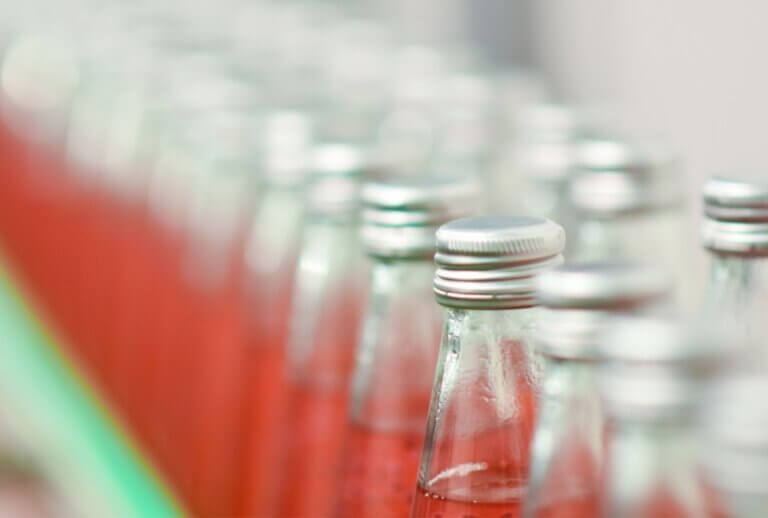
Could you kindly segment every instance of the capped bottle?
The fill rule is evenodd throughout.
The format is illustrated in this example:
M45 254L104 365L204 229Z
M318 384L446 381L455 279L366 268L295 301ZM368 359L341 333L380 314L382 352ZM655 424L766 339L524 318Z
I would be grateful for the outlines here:
M739 341L743 352L747 356L751 368L768 369L768 328L765 323L768 295L768 182L757 177L753 181L715 177L708 181L704 188L704 216L701 231L703 245L710 253L710 270L704 310L705 314L718 316L712 321L720 323L722 332Z
M684 214L683 181L678 158L665 143L650 139L636 139L617 137L591 137L582 139L575 145L572 177L569 186L570 203L578 219L578 228L572 241L574 245L570 258L581 261L620 259L656 265L669 272L676 280L674 298L681 310L689 311L695 299L695 276L692 269L693 262L686 254L694 246L689 240Z
M320 144L312 151L305 195L305 216L294 284L291 321L286 353L286 398L283 406L280 457L273 469L279 480L277 509L264 514L285 517L326 517L332 515L336 499L347 412L348 384L353 365L366 288L364 255L359 243L359 192L364 158L357 147L339 143Z
M597 365L600 357L598 347L600 336L615 315L645 311L661 304L670 291L669 281L664 273L654 268L626 263L569 263L544 273L537 279L536 292L540 304L547 309L536 332L535 349L544 357L538 417L532 446L530 481L525 503L524 516L534 518L563 516L588 518L599 515L599 494L602 483L604 414L601 407L597 379Z
M762 376L742 373L725 378L713 386L705 400L701 422L702 434L701 461L710 487L713 491L710 501L709 518L756 518L764 515L768 509L768 440L766 434L768 427L768 381Z
M358 349L352 387L339 512L340 516L359 518L372 517L379 518L408 516L412 497L440 339L441 313L432 293L434 242L434 233L440 224L471 212L477 205L479 186L471 180L445 177L422 177L369 183L362 190L363 213L362 242L371 260L371 287Z
M274 467L280 442L278 421L285 388L284 365L286 342L289 329L292 292L303 219L305 170L308 166L311 126L307 116L297 111L279 110L268 115L264 129L263 156L264 191L255 210L245 246L245 298L247 349L246 353L245 424L244 454L241 458L241 493L239 497L239 514L246 516L263 515L274 489Z
M660 319L644 317L624 317L605 334L601 346L600 390L608 422L603 492L601 496L601 517L639 518L673 517L678 518L706 516L709 505L709 497L704 477L698 462L694 421L697 398L703 382L715 372L722 361L724 349L719 341L690 334L681 327Z
M532 357L531 341L538 315L533 286L535 276L561 263L565 236L562 227L549 220L531 217L498 216L459 219L444 225L438 230L434 290L438 302L445 307L444 325L417 482L417 491L411 513L413 518L466 516L487 517L518 516L528 483L529 446L535 421L538 368Z

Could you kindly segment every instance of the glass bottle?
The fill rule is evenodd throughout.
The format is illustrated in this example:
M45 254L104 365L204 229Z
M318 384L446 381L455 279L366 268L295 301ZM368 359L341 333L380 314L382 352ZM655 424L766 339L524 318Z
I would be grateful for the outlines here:
M367 306L355 364L347 430L347 441L341 487L339 516L359 518L372 517L378 518L407 516L410 507L432 385L431 381L440 340L441 314L432 294L434 233L440 224L471 211L478 196L478 186L472 181L456 178L421 177L408 180L380 181L367 184L362 189L363 213L362 240L371 261L371 293Z
M624 317L604 335L601 346L600 389L607 420L606 458L601 499L602 516L614 518L697 517L705 516L710 504L707 487L697 459L697 441L694 432L694 410L701 383L714 373L723 360L720 345L708 337L694 335L667 321L645 317Z
M286 396L279 463L272 467L279 479L277 511L271 514L283 517L331 516L336 498L347 411L349 377L352 370L365 290L365 264L358 238L359 182L363 159L358 148L343 144L322 144L314 151L311 158L312 170L307 184L303 241L299 254L293 295L291 328L287 344L286 371Z
M757 518L765 515L768 505L768 441L765 433L768 428L768 381L764 377L741 373L724 379L715 385L706 397L701 420L702 435L701 460L710 486L713 490L710 500L709 516L713 518Z
M533 292L533 280L540 273L561 263L565 238L563 229L552 221L540 218L500 216L459 219L442 226L437 233L436 271L434 289L438 302L446 307L443 330L418 477L416 495L411 513L412 518L519 516L528 481L529 445L535 420L538 379L536 364L532 361L531 340L538 313Z
M701 233L703 245L710 252L710 271L704 313L718 318L710 319L719 324L722 332L736 339L751 367L768 368L768 348L765 341L768 336L768 327L764 324L768 298L768 183L756 177L751 181L715 177L706 183L703 194L705 215L702 224Z
M549 218L562 224L568 236L572 235L575 223L573 212L568 196L568 183L573 163L573 149L576 138L583 131L580 116L575 109L564 105L545 103L538 103L523 109L518 117L518 135L514 150L513 174L519 175L520 189L524 194L518 201L528 214ZM568 242L567 249L572 245Z
M613 137L582 138L576 145L572 177L569 188L570 202L579 220L571 258L581 261L621 259L656 265L669 272L676 280L674 297L681 310L689 311L695 302L694 263L688 255L693 248L684 217L683 188L679 161L664 145L656 141Z
M597 383L598 339L613 315L641 311L658 304L669 291L669 282L665 275L657 269L626 263L576 263L565 265L544 273L537 280L536 293L540 303L547 311L537 332L535 347L544 360L538 419L532 444L530 481L523 516L540 518L564 516L589 518L599 515L599 493L603 463L603 434L604 420Z
M304 191L303 187L311 129L307 117L300 112L278 111L266 117L263 172L265 181L264 192L255 211L245 246L245 283L247 338L245 413L245 451L242 459L241 492L239 496L240 514L244 516L263 516L266 503L273 492L274 474L269 471L276 463L276 451L280 443L278 422L285 383L284 374L285 346L289 329L292 288L301 235Z

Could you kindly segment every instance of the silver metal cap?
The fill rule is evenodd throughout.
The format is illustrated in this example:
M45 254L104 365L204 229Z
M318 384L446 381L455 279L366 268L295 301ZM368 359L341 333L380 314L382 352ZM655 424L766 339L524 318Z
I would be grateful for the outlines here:
M687 417L691 415L702 380L710 376L723 364L726 349L716 335L693 332L668 320L646 317L618 317L603 335L600 346L601 364L601 393L608 414L617 419L657 419Z
M596 263L567 264L541 274L535 282L536 296L541 305L550 309L549 316L537 330L536 348L544 354L554 357L583 360L597 360L600 337L612 316L618 312L639 311L659 302L672 291L669 277L656 268L635 264L606 262Z
M469 308L493 308L497 309L527 307L535 305L532 280L540 273L563 262L561 254L565 244L565 234L563 228L550 220L542 218L514 216L486 216L455 220L440 227L437 232L437 251L435 259L438 268L434 280L434 290L439 303L446 306Z
M310 158L311 170L307 180L306 195L306 210L308 215L333 216L354 216L360 208L360 187L363 165L363 155L359 148L351 145L336 143L329 143L316 146L313 151Z
M701 426L703 434L702 462L709 475L709 479L718 487L732 493L768 495L768 400L768 380L763 376L750 375L725 379L714 385L705 398L705 405L701 414Z
M471 214L477 210L480 190L479 186L475 181L466 178L423 177L386 181L378 181L365 184L362 189L363 217L362 233L363 243L370 255L393 258L430 257L435 253L435 232L440 225L453 219Z
M635 141L607 138L591 138L581 140L574 149L574 175L571 181L570 196L573 206L581 212L600 217L612 217L619 214L660 209L679 205L682 201L682 179L678 169L678 160L668 147L654 141Z
M702 223L701 230L703 244L706 248L718 252L749 255L768 255L768 180L756 176L754 180L714 177L705 184L703 192L705 218Z

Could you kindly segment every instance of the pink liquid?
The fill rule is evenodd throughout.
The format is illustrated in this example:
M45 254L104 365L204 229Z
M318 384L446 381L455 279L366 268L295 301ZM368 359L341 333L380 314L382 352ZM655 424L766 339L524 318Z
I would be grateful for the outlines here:
M572 438L570 442L559 454L549 473L547 480L540 490L540 497L536 498L537 508L533 514L534 518L549 518L572 517L577 518L599 516L600 502L599 495L602 487L600 467L590 449L581 441Z
M600 516L600 507L599 498L594 494L579 497L564 499L559 501L551 505L545 506L536 511L534 515L537 518L592 518Z
M449 498L418 488L411 514L411 518L517 518L521 516L522 508L522 501L518 498L509 497L501 499L492 499L488 501L481 499L463 499ZM476 480L471 488L472 492L480 497L503 493L503 486L499 488L496 476L490 476L486 482Z
M418 466L424 434L422 425L421 431L380 431L353 424L348 429L346 459L341 492L341 502L339 516L353 518L379 518L407 516L411 508Z
M283 275L271 297L266 293L260 294L266 309L257 302L260 295L254 294L248 299L247 306L250 310L250 322L246 361L247 376L245 388L245 424L246 435L244 442L245 453L240 467L241 481L238 512L243 516L262 516L275 505L276 482L274 468L279 462L279 449L281 445L280 428L281 411L285 402L285 349L290 321L291 293L293 273ZM293 267L288 267L289 272L293 272Z
M344 449L349 386L348 381L351 372L361 316L361 290L349 287L340 291L338 298L329 300L322 307L322 314L314 333L311 353L306 361L303 377L288 381L286 403L283 409L281 462L273 468L280 478L276 516L283 518L323 518L333 516L339 489L341 462Z
M284 449L282 480L284 484L281 489L278 515L283 518L332 517L336 499L341 456L345 442L344 437L348 395L346 385L319 386L295 385L289 389L290 406L293 410Z

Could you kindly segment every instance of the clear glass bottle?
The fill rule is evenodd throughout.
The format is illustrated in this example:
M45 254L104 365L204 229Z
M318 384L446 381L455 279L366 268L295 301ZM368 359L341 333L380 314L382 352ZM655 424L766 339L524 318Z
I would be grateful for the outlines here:
M572 178L569 187L570 203L578 218L578 228L574 236L574 245L570 259L583 261L620 259L656 265L669 272L676 279L675 299L682 311L689 312L696 301L696 274L690 251L695 249L685 218L681 166L676 156L659 141L608 137L582 138L576 146Z
M286 396L281 435L280 461L270 468L279 479L277 509L264 514L285 517L326 517L332 515L338 489L339 468L343 449L347 410L349 377L352 370L366 288L364 256L358 240L359 186L363 160L358 148L343 144L321 144L313 152L305 199L305 220L295 279L286 362Z
M352 387L346 446L338 515L353 518L405 517L410 509L432 385L432 379L440 339L441 315L432 293L434 242L434 232L440 224L473 211L479 192L478 185L469 179L423 177L407 180L380 181L365 185L362 192L363 210L362 241L371 260L371 290L358 349Z
M573 219L570 215L567 186L573 158L572 148L581 126L580 117L572 107L545 102L537 102L518 109L514 119L514 137L511 144L503 152L494 174L491 179L492 189L490 196L492 209L503 213L510 205L519 207L527 213L561 222L570 237ZM565 246L571 247L570 240Z
M697 457L697 439L694 433L694 413L697 395L703 382L722 364L721 345L704 336L690 335L680 327L661 319L624 317L605 334L601 346L600 386L602 399L608 422L603 492L601 496L601 516L636 518L674 517L678 518L706 516L709 505L708 491Z
M548 219L525 217L479 217L457 220L442 226L437 233L436 271L434 289L438 302L446 308L443 332L417 482L417 491L411 513L412 518L431 518L469 515L479 518L518 515L528 482L529 445L535 420L538 371L532 359L531 340L538 313L533 293L533 280L540 273L561 263L565 238L563 229Z
M701 233L703 245L710 253L710 271L704 310L704 314L718 317L710 320L719 324L722 332L736 339L744 349L745 358L752 368L768 369L768 348L765 343L768 338L768 326L764 323L768 300L768 182L755 177L754 181L714 178L707 182L703 191L705 216L702 224Z
M670 290L669 281L663 273L653 268L623 263L572 263L544 273L538 278L536 294L540 304L548 310L542 318L535 343L536 350L543 356L544 365L538 415L532 448L530 478L523 516L540 518L562 516L590 518L599 514L599 491L602 483L604 418L600 403L597 383L598 339L613 315L641 311L658 304Z
M259 516L264 514L265 506L274 490L274 474L269 471L277 461L275 457L280 443L278 423L285 385L284 374L285 346L289 329L292 292L303 219L304 199L303 183L308 160L311 128L308 118L300 112L277 111L267 116L264 130L263 157L264 190L254 214L245 246L245 303L247 334L245 414L245 450L241 460L241 485L238 510L241 516Z
M768 441L765 433L768 428L768 381L763 376L741 373L722 380L715 385L706 397L701 420L702 436L701 459L711 490L709 516L713 518L757 518L765 515L768 505Z

